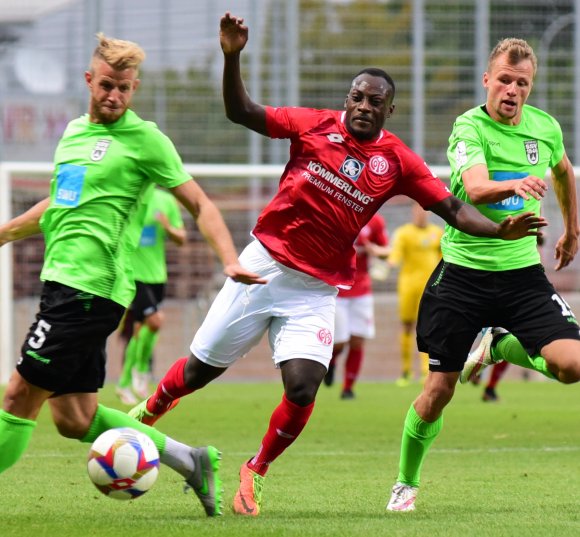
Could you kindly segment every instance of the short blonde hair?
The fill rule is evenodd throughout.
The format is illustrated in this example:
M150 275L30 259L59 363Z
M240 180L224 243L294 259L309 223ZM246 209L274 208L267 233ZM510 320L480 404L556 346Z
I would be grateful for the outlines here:
M525 40L516 38L506 38L499 41L489 55L488 64L488 71L490 71L495 60L502 54L507 54L508 63L511 65L516 65L525 60L530 60L533 67L533 75L535 76L537 69L537 58L532 48Z
M107 37L100 31L97 35L99 42L93 53L91 64L96 59L102 60L115 69L122 70L131 68L138 69L140 65L145 58L145 52L140 46L133 42Z

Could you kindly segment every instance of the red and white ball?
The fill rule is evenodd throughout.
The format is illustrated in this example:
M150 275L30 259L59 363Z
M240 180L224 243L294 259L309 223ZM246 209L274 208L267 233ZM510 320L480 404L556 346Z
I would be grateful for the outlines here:
M129 500L139 497L150 489L156 481L159 470L159 453L153 441L146 435L134 429L128 428L116 428L104 432L94 441L89 452L87 468L89 476L96 488L109 497L124 500Z

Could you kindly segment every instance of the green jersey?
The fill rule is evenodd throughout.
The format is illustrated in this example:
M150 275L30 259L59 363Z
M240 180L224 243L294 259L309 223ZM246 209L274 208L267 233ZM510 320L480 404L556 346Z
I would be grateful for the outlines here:
M153 192L150 202L142 209L144 213L143 226L138 247L133 254L134 277L137 281L154 284L167 282L167 274L165 248L166 231L158 218L159 213L164 214L173 228L183 228L183 222L179 207L173 195L156 187Z
M472 109L457 118L449 140L448 157L451 168L451 181L450 188L453 194L467 203L472 204L465 190L461 177L462 173L475 165L482 164L488 167L490 181L500 181L525 178L529 175L544 178L548 168L552 168L560 162L564 155L562 131L557 121L545 112L528 105L524 105L520 125L510 126L494 121L481 106ZM498 271L516 269L540 263L536 237L528 237L513 241L472 236L447 225L441 243L444 261L479 270ZM493 221L499 223L508 216L530 211L540 215L540 201L532 197L528 201L517 195L495 203L474 205L480 212Z
M55 166L50 189L50 203L40 222L46 245L44 266L41 275L42 280L53 281L112 300L127 308L134 295L134 281L131 256L138 243L142 227L140 206L148 201L155 183L171 189L191 179L185 170L173 144L153 123L142 120L129 109L117 122L110 124L95 124L85 115L69 123L55 151Z

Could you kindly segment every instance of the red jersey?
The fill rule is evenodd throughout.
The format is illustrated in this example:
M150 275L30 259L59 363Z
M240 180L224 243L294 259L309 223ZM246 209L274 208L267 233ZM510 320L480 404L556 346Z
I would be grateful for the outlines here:
M266 121L269 136L273 138L289 138L291 142L289 160L281 177L278 191L259 217L253 233L275 260L286 266L322 280L331 285L352 286L356 266L355 250L353 244L361 229L387 200L396 195L406 195L415 200L427 208L451 195L444 183L432 174L422 159L393 134L383 128L375 140L358 140L349 133L344 124L344 111L284 107L278 108L266 107Z
M356 271L354 277L354 283L350 289L340 289L337 296L350 298L366 295L372 293L372 281L369 272L369 257L365 249L366 244L373 243L382 246L388 246L388 238L385 229L385 222L383 217L377 213L372 216L370 221L362 228L354 244L356 253Z

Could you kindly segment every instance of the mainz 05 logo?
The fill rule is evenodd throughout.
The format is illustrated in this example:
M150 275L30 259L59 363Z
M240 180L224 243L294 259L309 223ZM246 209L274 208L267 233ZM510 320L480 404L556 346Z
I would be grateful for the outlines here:
M332 344L332 333L327 329L323 328L318 331L317 336L320 342L324 345L328 346Z
M370 158L369 162L369 166L372 172L377 175L384 175L388 172L389 168L389 164L387 160L383 157L379 155L375 155Z

